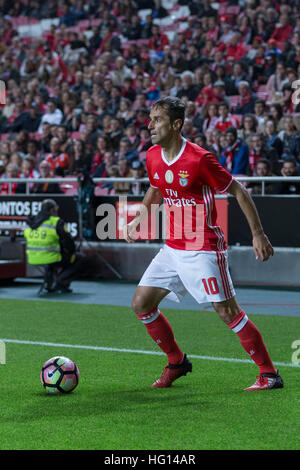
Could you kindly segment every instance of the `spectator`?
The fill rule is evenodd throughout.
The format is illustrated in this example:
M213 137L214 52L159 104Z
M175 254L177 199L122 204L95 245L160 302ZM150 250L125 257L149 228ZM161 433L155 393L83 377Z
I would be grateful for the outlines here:
M63 125L59 125L58 127L57 125L57 136L59 140L60 146L60 152L69 154L71 150L72 146L72 139L68 134L67 127Z
M270 115L274 121L278 130L280 131L281 130L284 128L284 119L282 106L278 103L274 103L270 105L269 110Z
M265 101L261 99L257 99L255 102L254 107L254 116L257 122L257 130L259 131L263 131L266 118L266 105Z
M134 160L138 160L139 156L137 152L133 147L128 137L123 137L120 141L118 156L118 160L122 159L127 161L130 166Z
M138 179L144 178L146 176L146 172L144 164L140 161L134 161L132 164L132 170L131 170L133 178ZM137 195L145 195L149 187L149 183L145 183L143 182L141 183L132 183L131 188L131 193Z
M23 160L19 152L13 152L10 157L9 163L15 164L19 168L19 172L20 172L22 164L22 160Z
M152 18L155 19L159 19L164 18L168 16L168 11L162 5L162 1L160 0L154 0L154 2L155 6L152 9Z
M257 98L251 91L249 83L245 81L240 81L238 87L239 100L234 112L237 114L245 114L254 113L254 104Z
M182 85L180 89L178 90L177 97L180 98L187 97L189 102L190 101L194 101L198 95L200 90L198 86L194 83L194 73L188 71L182 74Z
M277 134L282 143L283 149L283 153L287 153L294 156L299 164L300 162L300 134L295 125L293 116L284 116L284 129Z
M85 129L87 132L87 140L88 144L92 147L94 147L97 141L97 139L101 133L99 129L99 123L97 117L93 114L89 114L87 117L86 122Z
M42 116L38 130L38 131L41 135L43 131L43 124L46 123L51 124L55 124L57 125L61 123L63 118L63 114L62 112L57 106L54 100L50 99L49 99L46 106L46 113Z
M278 155L275 149L266 145L264 135L256 133L252 137L252 144L249 151L249 170L250 174L253 174L255 166L258 160L262 159L266 159L270 162L271 168L273 173L279 174L279 168Z
M33 191L34 193L53 194L61 194L62 192L60 188L58 183L50 182L44 182L42 183L38 183L34 186ZM46 179L47 178L53 178L53 175L51 165L45 160L41 162L39 166L39 170L40 178Z
M190 119L192 121L193 127L197 128L199 130L203 129L202 128L202 118L200 114L197 110L196 104L194 102L190 101L188 101L186 105L186 114L185 112L186 119Z
M290 194L294 195L296 194L300 194L300 182L287 182L283 181L275 184L275 194ZM299 169L294 158L288 158L283 161L281 171L281 175L284 177L290 177L299 176Z
M270 77L266 85L267 100L267 104L271 102L276 92L281 93L284 84L288 83L288 78L286 74L285 68L282 62L278 62L276 66L276 72L272 75Z
M20 178L30 178L35 179L39 178L39 174L37 170L35 170L35 159L31 157L27 156L25 157L24 157L21 164L20 173ZM15 190L16 193L20 193L25 194L26 192L26 183L18 183ZM29 191L32 192L34 188L34 183L29 183Z
M141 38L143 28L142 27L141 21L138 15L133 15L130 20L130 22L128 26L123 30L123 36L124 36L129 40L137 40Z
M109 177L110 175L110 171L112 167L117 167L116 164L116 160L114 152L111 150L107 150L104 154L103 162L99 164L95 164L93 163L91 167L91 176L96 178L97 177ZM114 185L110 185L109 188L112 189ZM107 187L105 184L103 187Z
M254 167L253 176L262 177L275 176L271 170L271 165L269 160L262 158L255 163ZM252 194L262 194L262 183L258 182L254 182L252 183L248 183L247 186L248 191ZM264 182L264 194L274 194L274 182Z
M229 112L229 105L224 101L218 105L218 112L219 116L216 121L215 124L215 128L221 131L221 132L225 132L229 127L233 127L238 128L239 126L237 118Z
M245 114L242 119L241 127L238 131L238 137L244 141L248 147L250 149L252 136L257 132L257 121L254 115L252 114Z
M250 62L252 69L252 82L259 84L266 84L268 78L275 72L276 62L274 60L274 67L272 63L272 58L270 55L266 56L266 49L264 45L260 44L257 49L255 56Z
M46 162L50 164L52 170L59 170L59 173L62 177L68 169L70 162L70 158L68 154L60 151L60 141L57 137L53 137L50 142L50 153L46 155L45 160Z
M160 64L160 69L156 79L156 84L157 86L160 90L168 92L173 86L175 82L175 76L173 72L170 69L167 63L163 62L164 63Z
M157 53L163 51L164 46L169 44L169 40L167 35L165 33L161 33L159 25L155 24L153 24L151 30L151 32L152 36L150 37L148 45L149 49Z
M224 54L226 59L231 62L235 62L240 60L246 55L247 51L243 44L241 40L242 39L242 35L240 31L235 31L232 35L225 48Z
M272 33L273 27L273 26L269 24L267 20L262 15L258 15L255 20L254 23L254 30L253 34L257 37L257 36L261 38L260 41L266 42L270 37Z
M265 53L265 61L262 61L263 68L262 73L262 77L260 78L260 82L262 82L266 83L270 76L272 76L276 71L277 60L277 56L276 52L272 51L270 53L270 51Z
M116 86L122 87L124 79L127 78L131 78L131 73L130 69L126 66L126 62L123 56L118 56L115 62L115 69L111 71L110 76L113 85L118 85Z
M17 132L23 129L31 133L35 133L38 129L41 121L41 113L39 113L37 103L31 103L29 110L25 110L13 121L11 125L7 125L5 128L5 132Z
M7 179L19 178L20 173L20 169L16 164L12 163L8 163L5 169L4 180ZM18 183L17 182L9 183L5 182L0 184L0 190L2 194L16 194L16 189L18 185Z
M105 153L111 149L111 143L109 137L106 135L100 135L97 139L96 150L96 152L92 159L91 166L92 173L94 173L96 167L103 164L104 160Z
M278 157L280 158L283 152L283 144L277 133L276 125L272 119L270 119L266 121L265 128L266 142L267 146L272 147L276 150Z
M244 142L237 138L237 131L235 127L229 127L225 132L227 143L226 148L222 151L220 159L220 163L227 171L233 175L245 175L247 172L249 164L249 153L247 145Z
M204 118L202 129L202 130L205 134L206 129L214 129L215 127L216 122L218 118L218 106L216 103L212 102L205 108L203 112Z
M129 160L120 156L118 163L118 173L119 177L126 178L130 178L134 175L132 175L131 166ZM123 182L118 182L114 183L114 188L115 194L128 194L130 193L131 183Z
M199 133L194 137L193 142L196 144L205 149L209 152L215 154L217 154L216 149L212 147L210 147L207 143L206 135Z
M113 150L115 151L119 148L120 142L123 136L123 131L120 119L115 118L114 116L110 121L110 128L108 133L107 134L108 137Z
M76 139L73 143L71 152L70 153L70 162L68 168L68 172L72 175L77 175L82 174L84 175L89 174L91 166L91 155L88 154L86 150L86 145L84 141L80 139Z
M131 123L125 128L124 137L126 137L130 140L132 148L137 149L139 145L140 141L140 138L137 132L136 133L136 128L134 124L135 123Z
M142 22L142 25L141 38L146 39L150 39L150 38L152 35L152 29L153 25L152 16L153 15L150 14L146 15L144 22Z
M215 102L219 104L222 102L226 101L227 103L227 100L225 92L225 82L222 80L218 80L213 84L214 102Z
M148 127L144 126L142 126L139 133L140 137L139 143L136 150L139 154L139 158L141 158L141 153L145 153L152 145L151 136Z
M38 165L41 158L41 154L39 150L39 146L38 141L34 139L30 139L27 144L26 153L24 158L27 157L34 160L34 166L36 166Z
M276 40L280 42L286 41L289 39L293 32L293 27L291 26L289 16L285 14L281 14L283 15L280 15L279 22L276 26L271 38Z

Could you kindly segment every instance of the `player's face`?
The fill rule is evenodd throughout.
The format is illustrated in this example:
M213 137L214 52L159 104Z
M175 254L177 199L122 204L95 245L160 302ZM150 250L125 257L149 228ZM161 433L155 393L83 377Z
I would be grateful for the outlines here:
M159 145L163 146L167 143L172 139L174 130L171 124L170 119L166 111L161 107L157 107L152 109L150 113L150 122L148 126L151 136L152 143L155 145Z

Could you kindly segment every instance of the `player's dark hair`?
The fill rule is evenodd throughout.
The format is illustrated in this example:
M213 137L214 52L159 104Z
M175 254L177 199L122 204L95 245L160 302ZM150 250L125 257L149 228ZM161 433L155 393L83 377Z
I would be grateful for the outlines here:
M176 119L180 119L182 122L180 129L181 129L184 123L185 117L185 103L178 98L176 97L168 96L166 97L158 100L153 104L152 109L157 107L161 107L164 108L168 115L170 119L171 125Z

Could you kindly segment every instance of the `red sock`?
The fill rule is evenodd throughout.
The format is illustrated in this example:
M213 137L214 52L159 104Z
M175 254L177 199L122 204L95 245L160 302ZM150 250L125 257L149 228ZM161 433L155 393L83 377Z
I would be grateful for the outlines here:
M261 334L257 328L247 316L243 310L238 314L234 318L228 325L238 336L240 340L241 344L245 350L250 356L255 363L259 368L260 374L265 373L276 373L276 369L275 369L265 345Z
M170 324L163 314L159 311L160 310L156 308L149 313L143 314L137 314L138 318L144 323L147 330L152 339L154 340L163 352L167 355L169 363L175 365L181 363L183 359L184 355L177 343L174 337L174 334Z

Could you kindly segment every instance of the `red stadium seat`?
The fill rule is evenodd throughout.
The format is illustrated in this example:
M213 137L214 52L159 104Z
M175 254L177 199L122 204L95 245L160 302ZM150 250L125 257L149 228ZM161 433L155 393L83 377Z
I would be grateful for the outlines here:
M90 20L80 20L78 23L78 24L80 31L81 32L87 30L90 25Z
M102 20L101 18L95 18L90 20L90 25L93 26L97 26L101 24Z

